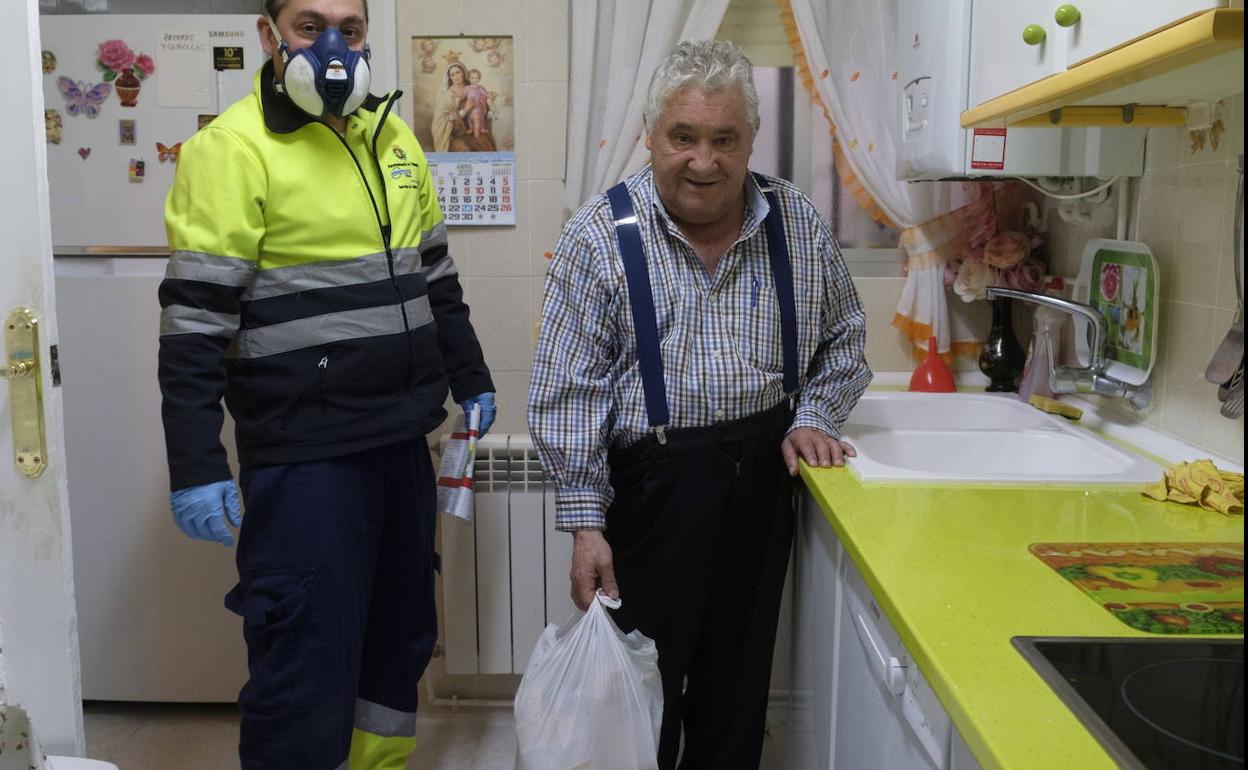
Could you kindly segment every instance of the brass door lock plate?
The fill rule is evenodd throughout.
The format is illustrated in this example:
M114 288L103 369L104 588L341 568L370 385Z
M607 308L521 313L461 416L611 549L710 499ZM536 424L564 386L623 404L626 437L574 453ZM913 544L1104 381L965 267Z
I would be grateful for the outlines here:
M38 362L38 322L33 312L25 307L11 311L4 323L5 357L0 363L0 379L7 380L12 427L12 437L15 463L24 476L38 477L48 465L43 421L42 386Z

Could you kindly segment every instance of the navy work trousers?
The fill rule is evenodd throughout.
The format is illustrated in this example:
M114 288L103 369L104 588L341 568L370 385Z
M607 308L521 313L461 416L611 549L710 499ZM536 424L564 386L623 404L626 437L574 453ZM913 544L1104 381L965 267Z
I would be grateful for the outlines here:
M345 767L354 727L401 736L414 735L418 682L432 654L437 634L434 599L436 482L426 441L422 438L327 460L243 469L240 478L245 510L237 554L239 583L226 597L226 607L243 617L250 676L239 697L241 716L241 770L328 770Z
M649 436L609 458L615 501L607 512L606 538L611 546L622 606L614 615L622 631L639 630L656 641L665 702L657 762L662 770L676 768L683 725L684 747L679 766L685 770L755 770L759 766L779 608L793 537L794 521L792 484L779 449L792 418L786 402L759 415L706 427L668 431L666 445Z

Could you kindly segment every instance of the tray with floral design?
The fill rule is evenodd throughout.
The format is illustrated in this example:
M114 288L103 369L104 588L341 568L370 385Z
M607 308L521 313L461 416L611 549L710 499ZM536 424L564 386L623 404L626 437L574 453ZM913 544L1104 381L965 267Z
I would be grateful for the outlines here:
M1144 632L1162 634L1242 634L1244 618L1244 549L1241 543L1037 543L1028 548L1034 555L1128 626Z
M1147 245L1137 242L1106 239L1091 239L1085 246L1080 270L1074 285L1072 298L1097 308L1107 320L1107 337L1105 351L1108 375L1137 386L1147 381L1155 362L1159 332L1158 313L1160 303L1159 272L1156 260ZM1086 320L1076 317L1076 350L1085 365L1090 359Z

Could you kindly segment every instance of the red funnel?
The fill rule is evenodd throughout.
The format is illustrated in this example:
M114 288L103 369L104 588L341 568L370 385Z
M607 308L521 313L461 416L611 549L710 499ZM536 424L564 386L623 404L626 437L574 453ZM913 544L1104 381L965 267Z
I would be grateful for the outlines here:
M936 336L930 336L929 341L928 353L925 360L915 369L910 380L909 391L930 392L956 392L956 387L951 370L939 356Z

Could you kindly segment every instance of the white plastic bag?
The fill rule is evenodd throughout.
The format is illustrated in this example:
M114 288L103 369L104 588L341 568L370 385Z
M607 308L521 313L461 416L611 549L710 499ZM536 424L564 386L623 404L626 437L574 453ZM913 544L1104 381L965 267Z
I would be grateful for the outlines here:
M517 770L657 770L657 748L663 709L663 694L654 641L636 631L623 635L602 605L618 608L621 602L599 594L586 613L572 616L563 626L548 625L536 645L515 699L515 721L518 740Z

